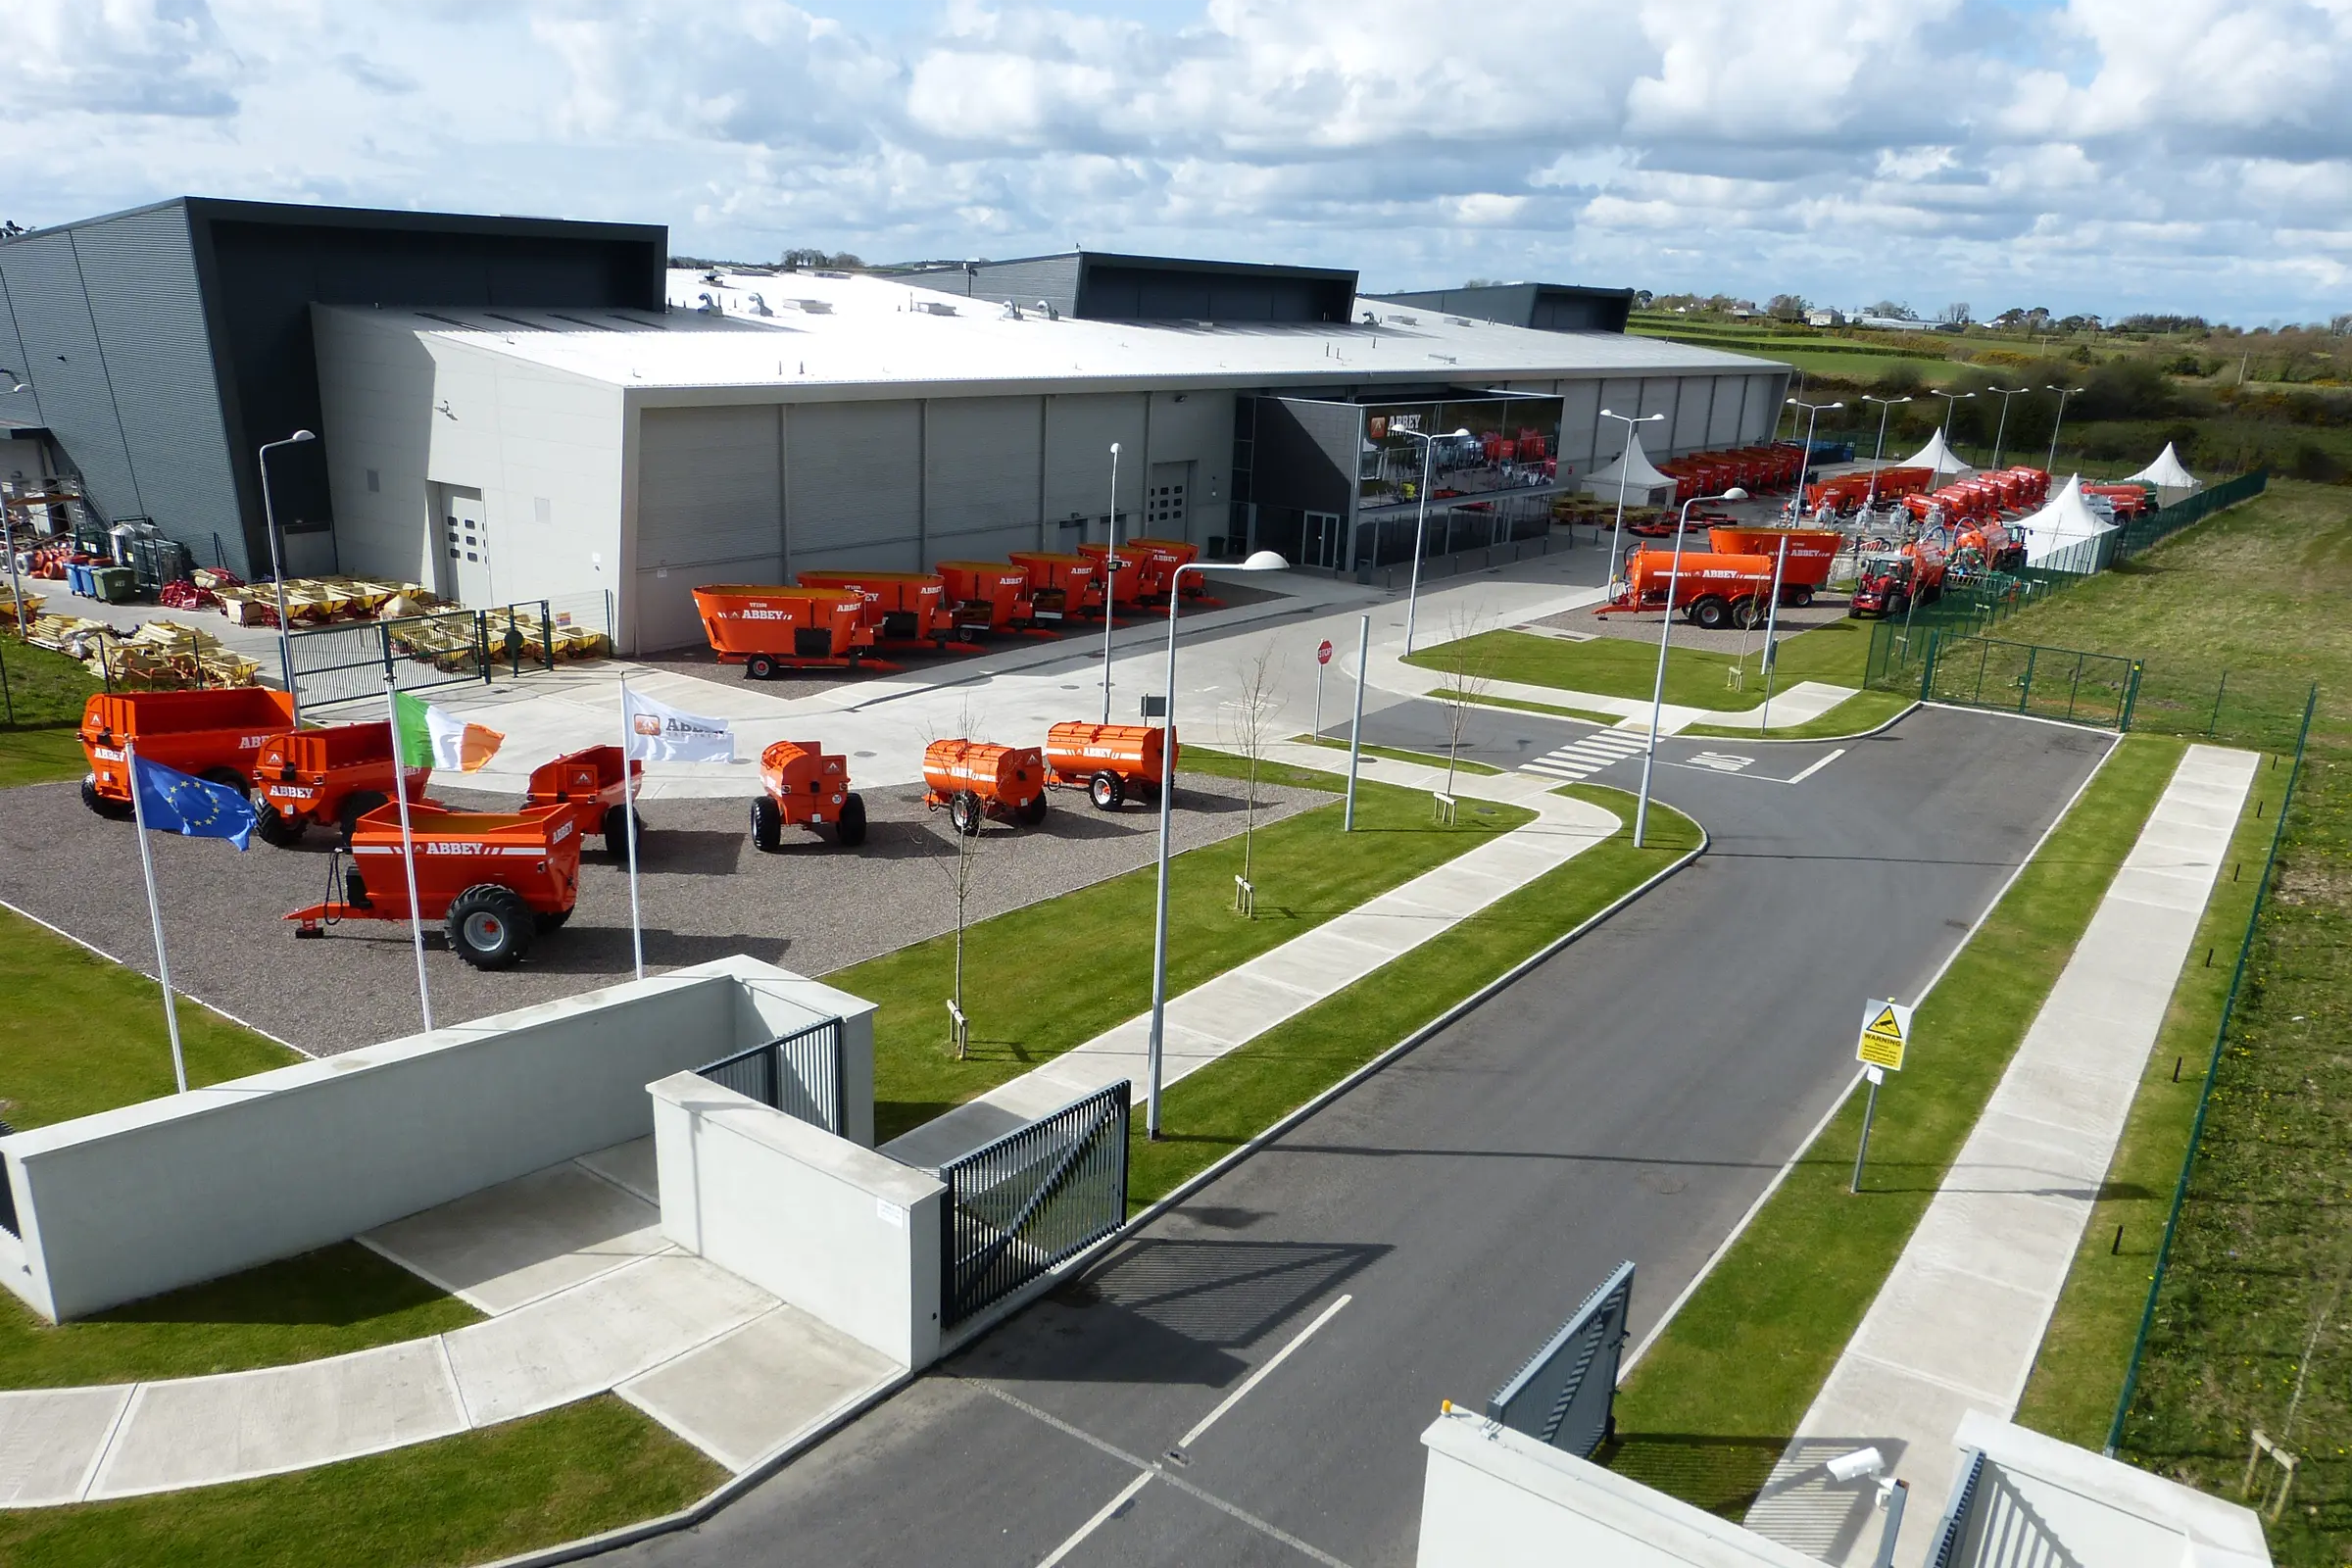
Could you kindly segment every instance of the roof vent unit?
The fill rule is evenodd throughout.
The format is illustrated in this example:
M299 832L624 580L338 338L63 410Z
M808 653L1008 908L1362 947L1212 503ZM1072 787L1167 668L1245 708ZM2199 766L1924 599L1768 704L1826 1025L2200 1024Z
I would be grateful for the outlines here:
M772 317L774 313L764 300L760 293L755 292L749 296L754 314L762 317Z
M839 270L819 270L812 274L820 278L847 279L853 275L848 272Z
M917 303L916 308L929 314L942 317L955 317L959 313L955 305L944 302L923 301Z
M1389 316L1388 320L1393 324L1397 324L1407 326L1417 326L1419 321L1417 317L1397 314Z
M701 303L698 309L701 314L710 315L723 315L723 308L709 291L698 294Z
M1472 318L1466 317L1448 316L1446 319L1451 325L1466 327L1471 326L1475 323Z
M795 302L804 313L816 315L831 314L834 308L831 302L822 299L803 298Z

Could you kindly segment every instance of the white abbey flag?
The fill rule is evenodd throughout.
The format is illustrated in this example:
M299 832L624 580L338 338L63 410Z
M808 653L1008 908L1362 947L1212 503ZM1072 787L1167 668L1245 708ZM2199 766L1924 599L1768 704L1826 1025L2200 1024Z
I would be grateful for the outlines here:
M735 760L734 738L728 721L694 714L666 706L623 686L623 715L628 757L652 760L731 762Z

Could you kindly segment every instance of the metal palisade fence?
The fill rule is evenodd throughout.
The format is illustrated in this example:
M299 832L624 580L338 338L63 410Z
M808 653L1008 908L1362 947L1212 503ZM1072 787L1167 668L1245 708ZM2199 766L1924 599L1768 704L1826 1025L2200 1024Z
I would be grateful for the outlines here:
M962 1321L1119 1229L1125 1222L1131 1085L1121 1081L1051 1113L941 1167L938 1175L947 1188L942 1229L942 1327Z
M609 655L612 646L611 596L600 593L514 604L486 611L455 610L390 619L341 622L292 629L287 640L293 666L287 674L305 709L378 696L387 671L403 691L551 670L563 660Z

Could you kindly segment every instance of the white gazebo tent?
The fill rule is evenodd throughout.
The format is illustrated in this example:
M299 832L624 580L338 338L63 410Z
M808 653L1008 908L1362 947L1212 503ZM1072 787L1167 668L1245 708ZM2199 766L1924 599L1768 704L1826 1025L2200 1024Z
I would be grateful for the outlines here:
M1930 467L1939 480L1946 473L1958 474L1972 471L1971 466L1958 457L1946 443L1942 432L1939 428L1928 444L1896 466L1907 467Z
M1627 506L1670 505L1677 490L1677 479L1658 470L1645 456L1638 430L1633 430L1625 451L1611 464L1589 474L1584 481L1585 492L1602 500L1613 501L1622 493Z
M2058 495L2039 510L2010 526L2025 539L2028 564L2050 564L2062 569L2087 572L2095 567L2095 551L2078 549L2116 530L2117 525L2092 511L2083 498L2080 474L2071 477Z
M2189 492L2200 487L2200 483L2180 461L2174 444L2169 442L2160 455L2144 468L2122 481L2154 484L2160 492Z

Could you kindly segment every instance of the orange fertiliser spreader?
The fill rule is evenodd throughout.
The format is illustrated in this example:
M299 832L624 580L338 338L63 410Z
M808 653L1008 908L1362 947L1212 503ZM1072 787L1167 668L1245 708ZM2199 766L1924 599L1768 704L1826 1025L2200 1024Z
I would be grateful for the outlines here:
M581 840L570 807L546 805L512 813L459 813L428 805L410 808L418 916L444 924L451 948L475 968L508 968L525 955L538 935L560 928L570 916L577 891ZM340 849L331 863L329 900L289 912L300 938L323 937L326 927L355 918L406 922L411 916L399 808L390 804L367 813L355 826L347 863Z
M607 743L561 756L533 769L526 785L526 802L531 807L562 805L570 811L578 833L601 835L609 854L625 855L629 823L625 812L642 788L644 760L623 759L620 747ZM636 827L641 838L645 830L641 817Z
M1155 726L1100 724L1082 721L1067 721L1051 726L1043 752L1050 787L1085 789L1097 809L1115 809L1131 795L1149 804L1156 801L1164 764L1173 764L1173 732Z
M777 741L764 749L760 761L763 794L753 798L749 829L755 849L770 854L780 849L782 827L789 825L814 830L830 822L838 845L853 848L864 841L867 817L861 797L852 791L846 756L824 753L821 743L810 741Z
M291 696L254 686L197 691L93 695L87 701L78 733L90 769L80 789L84 804L103 816L132 816L125 740L134 740L140 757L248 794L254 763L266 742L296 727Z
M395 772L391 725L378 721L291 731L268 738L254 762L256 832L267 842L282 847L296 843L311 825L338 827L348 838L357 819L390 800ZM432 773L429 762L406 767L403 791L412 802L421 801Z
M923 761L927 808L946 807L956 832L967 836L978 832L985 816L1014 819L1026 826L1042 822L1047 812L1045 760L1039 748L1016 748L962 739L943 739L928 744Z
M868 666L888 669L897 667L871 656L877 639L867 620L864 595L838 588L719 584L697 587L692 592L710 647L721 662L743 663L750 678L766 680L785 668Z

